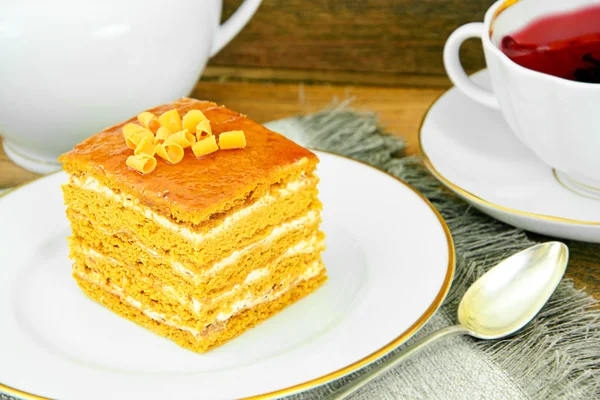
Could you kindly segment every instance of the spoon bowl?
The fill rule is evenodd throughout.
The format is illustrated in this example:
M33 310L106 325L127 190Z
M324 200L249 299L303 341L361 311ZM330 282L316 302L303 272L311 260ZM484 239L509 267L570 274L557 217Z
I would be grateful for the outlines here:
M461 325L469 330L472 336L482 339L498 339L511 335L527 324L541 309L551 296L564 274L568 263L569 253L567 246L559 242L547 242L526 249L504 260L481 277L467 290L458 307L458 319Z

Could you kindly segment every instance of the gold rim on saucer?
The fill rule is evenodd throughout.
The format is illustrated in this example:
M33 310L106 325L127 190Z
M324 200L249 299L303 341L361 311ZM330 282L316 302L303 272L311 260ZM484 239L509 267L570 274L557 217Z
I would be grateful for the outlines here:
M422 144L422 137L423 125L433 106L445 95L449 93L451 89L456 89L455 87L451 87L436 97L434 101L430 104L421 120L419 126L418 135L419 149L424 159L424 163L428 170L440 181L446 186L455 192L471 201L499 211L523 216L539 220L557 222L578 225L600 225L600 221L584 221L558 217L522 211L499 205L486 200L462 188L454 183L444 176L437 170L425 151ZM475 75L487 69L483 68L470 76Z

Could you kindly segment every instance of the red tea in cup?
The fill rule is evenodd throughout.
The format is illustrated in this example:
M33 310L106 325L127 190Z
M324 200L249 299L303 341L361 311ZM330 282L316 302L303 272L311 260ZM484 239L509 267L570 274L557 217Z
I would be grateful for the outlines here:
M535 20L519 31L502 38L500 48L508 57L516 63L526 68L562 78L581 82L594 83L600 83L600 6L593 6L565 13L551 15Z

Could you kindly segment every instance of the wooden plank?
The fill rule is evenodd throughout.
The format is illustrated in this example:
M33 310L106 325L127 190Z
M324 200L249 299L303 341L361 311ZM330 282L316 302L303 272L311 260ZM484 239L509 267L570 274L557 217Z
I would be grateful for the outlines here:
M264 0L252 20L238 36L209 63L215 66L230 66L259 67L332 71L377 72L414 75L445 75L442 63L442 48L447 37L457 27L467 22L482 21L485 10L492 4L492 0ZM470 72L484 67L481 45L474 42L464 45L463 60ZM223 16L228 18L242 0L225 0Z
M0 146L0 189L12 187L37 178L39 175L28 171L16 165L8 158L3 149L4 148ZM0 145L2 141L0 136Z
M317 83L326 83L340 85L398 86L418 88L446 88L452 85L447 76L435 75L415 75L391 73L335 71L300 69L295 69L244 67L208 66L202 76L202 81L248 81L252 82L297 83L302 82L306 84Z

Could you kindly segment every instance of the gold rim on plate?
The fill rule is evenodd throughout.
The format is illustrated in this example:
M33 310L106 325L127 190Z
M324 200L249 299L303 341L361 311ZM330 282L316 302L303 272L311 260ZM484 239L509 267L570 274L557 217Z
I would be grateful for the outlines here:
M389 343L367 356L347 366L318 378L286 388L259 395L248 397L244 400L261 400L270 399L312 389L342 377L358 370L386 355L411 337L432 317L442 304L447 295L450 288L455 271L455 264L456 258L454 244L451 233L443 217L426 197L409 184L384 170L359 160L327 151L317 150L315 151L347 159L359 163L390 176L413 192L424 201L438 219L446 237L448 248L448 263L445 277L438 293L430 305L416 322ZM50 400L50 399L16 389L0 383L0 391L10 395L29 400ZM18 186L1 195L2 197L40 179L56 173L56 171Z
M424 163L428 170L442 183L461 196L481 205L503 212L514 214L544 221L548 221L564 223L568 224L593 226L600 225L600 222L576 220L523 211L499 205L486 200L462 188L451 181L443 175L435 167L433 163L424 150L422 142L423 126L433 106L452 90L457 88L451 87L439 95L430 105L422 118L419 126L418 135L419 149L424 159ZM485 68L471 75L479 74L487 69Z

